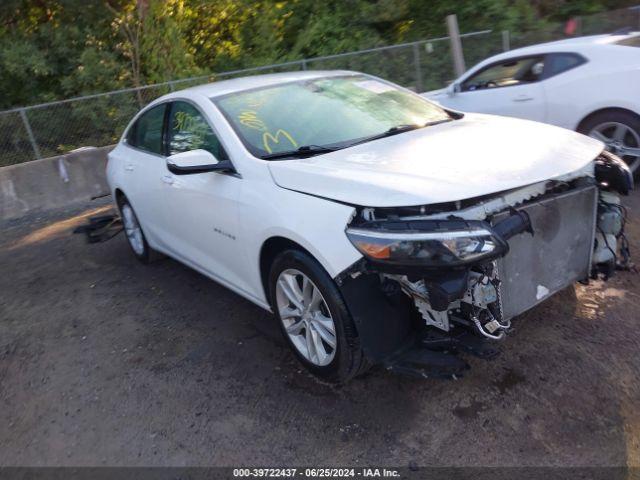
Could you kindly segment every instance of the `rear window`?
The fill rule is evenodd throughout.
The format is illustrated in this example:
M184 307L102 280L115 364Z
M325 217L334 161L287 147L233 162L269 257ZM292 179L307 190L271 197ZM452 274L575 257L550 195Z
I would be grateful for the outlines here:
M164 116L166 104L161 104L145 112L141 116L130 129L127 135L127 144L155 154L162 154L162 133Z
M550 77L570 70L586 62L584 58L577 54L573 53L555 53L548 56L546 67L547 68L546 77Z
M618 45L633 47L640 47L640 35L639 35L631 37L627 38L626 38L615 43Z

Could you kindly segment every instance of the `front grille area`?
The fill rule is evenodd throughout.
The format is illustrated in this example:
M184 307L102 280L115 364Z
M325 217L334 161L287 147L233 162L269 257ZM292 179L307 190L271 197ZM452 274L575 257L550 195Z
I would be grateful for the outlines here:
M526 232L509 239L510 252L498 262L498 270L501 281L501 291L504 317L508 319L520 314L531 308L552 294L580 280L586 279L589 275L595 227L598 193L596 186L584 186L532 202L519 208L526 211L530 216L534 232L534 237ZM493 222L498 222L509 213L496 215Z

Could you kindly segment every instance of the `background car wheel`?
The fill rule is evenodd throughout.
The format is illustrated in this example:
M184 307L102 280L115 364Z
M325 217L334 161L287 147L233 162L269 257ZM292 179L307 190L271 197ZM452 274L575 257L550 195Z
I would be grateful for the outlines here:
M359 346L359 339L352 319L336 285L319 263L306 253L295 250L288 250L279 254L272 263L269 276L270 302L281 327L285 339L296 355L306 368L319 377L330 382L343 383L368 369L369 364Z
M615 154L626 161L637 179L640 174L640 118L629 112L621 111L607 111L595 115L584 122L579 131L605 143L607 150Z
M122 196L118 202L118 204L126 238L135 256L142 262L146 264L151 262L154 258L152 249L149 246L145 237L134 210L126 197Z

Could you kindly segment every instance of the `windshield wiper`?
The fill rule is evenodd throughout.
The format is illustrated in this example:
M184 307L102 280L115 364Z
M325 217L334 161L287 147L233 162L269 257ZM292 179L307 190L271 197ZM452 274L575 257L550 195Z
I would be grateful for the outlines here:
M267 160L284 158L295 157L294 158L305 157L332 152L338 150L338 148L325 147L316 145L305 145L293 150L286 151L280 152L276 152L264 155L259 158Z
M422 125L416 124L410 124L398 125L390 128L385 132L368 137L348 145L349 147L369 142L375 140L383 138L418 129L432 126L451 121L453 118L449 117L449 118L428 122Z
M384 132L363 139L348 145L349 147L365 143L371 141L379 139L388 137L420 128L423 128L423 125L413 124L406 124L404 125L398 125L390 128Z
M272 153L261 156L260 158L265 160L287 158L296 158L312 156L327 153L365 143L371 141L426 127L432 126L453 120L452 118L445 119L429 122L425 124L405 124L393 126L384 132L362 139L339 148L326 147L315 145L305 145L293 150Z
M428 127L437 125L449 122L455 119L451 117L448 118L434 121L429 122L424 125L424 127Z

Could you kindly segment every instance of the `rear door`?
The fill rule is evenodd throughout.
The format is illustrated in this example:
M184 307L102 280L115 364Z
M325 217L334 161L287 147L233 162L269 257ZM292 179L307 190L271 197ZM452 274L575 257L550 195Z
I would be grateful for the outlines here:
M544 90L541 83L543 76L545 59L543 55L535 55L504 60L491 64L470 75L460 83L460 91L453 95L442 100L442 104L448 107L464 111L502 115L538 121L546 121L546 102Z
M123 149L123 157L119 163L123 169L122 175L124 192L134 209L146 235L153 245L163 245L164 218L161 202L163 192L161 178L167 173L166 160L163 154L163 131L167 104L164 103L153 107L143 113L129 129L125 142L128 148Z

